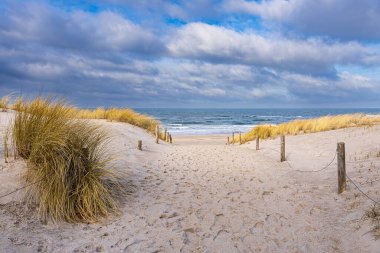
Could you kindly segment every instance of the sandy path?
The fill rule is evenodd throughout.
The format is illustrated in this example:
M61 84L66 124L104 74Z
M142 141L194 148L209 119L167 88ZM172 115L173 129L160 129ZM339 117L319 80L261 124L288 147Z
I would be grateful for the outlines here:
M224 252L377 252L380 246L370 232L371 224L361 219L370 202L351 188L343 195L336 195L336 164L319 173L301 173L293 170L315 170L329 163L334 154L337 140L347 141L350 160L365 158L368 162L356 162L348 166L351 174L360 184L370 179L380 178L380 159L373 153L380 150L380 128L364 129L349 129L287 138L287 158L292 167L278 161L278 140L262 142L260 151L254 151L254 144L229 146L224 145L224 137L200 138L192 141L187 138L174 138L176 144L170 145L164 144L156 145L153 138L141 130L122 123L105 123L115 136L112 146L120 158L116 165L128 172L132 189L121 215L98 224L43 224L33 215L16 202L9 202L0 206L0 244L5 252ZM380 182L363 185L363 189L372 196L379 196ZM143 139L144 152L136 151L136 139ZM8 190L0 186L1 192Z

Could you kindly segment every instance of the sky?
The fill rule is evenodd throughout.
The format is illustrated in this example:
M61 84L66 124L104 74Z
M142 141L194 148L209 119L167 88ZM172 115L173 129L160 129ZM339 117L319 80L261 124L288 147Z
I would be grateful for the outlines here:
M79 107L116 106L120 107L231 108L270 108L380 107L380 0L265 0L259 1L237 0L171 0L117 0L99 1L76 0L38 1L0 0L0 96L9 94L26 96L49 95L63 97Z

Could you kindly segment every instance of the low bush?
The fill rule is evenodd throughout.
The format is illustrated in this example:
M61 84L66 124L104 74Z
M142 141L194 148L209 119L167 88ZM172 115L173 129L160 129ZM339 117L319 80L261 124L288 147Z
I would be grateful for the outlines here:
M39 213L45 218L57 221L62 220L73 222L79 221L92 222L104 217L117 210L117 202L114 192L121 189L120 177L110 167L110 156L107 151L106 145L109 139L106 133L98 126L83 120L73 119L73 108L60 101L55 102L49 99L38 98L30 102L24 101L20 104L20 110L16 112L12 128L12 137L19 155L27 161L27 170L25 174L25 179L28 184L32 183L26 196L30 202L37 203Z

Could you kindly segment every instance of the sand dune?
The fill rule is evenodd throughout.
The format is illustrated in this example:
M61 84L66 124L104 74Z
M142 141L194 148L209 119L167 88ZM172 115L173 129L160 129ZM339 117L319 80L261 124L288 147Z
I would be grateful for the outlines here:
M124 123L112 123L104 121L96 121L107 127L113 136L111 147L118 158L114 165L127 173L130 186L130 193L120 215L97 224L43 224L31 210L26 210L22 201L22 192L0 199L0 244L3 252L200 252L379 252L380 241L375 239L376 233L371 231L374 225L363 219L364 212L372 205L371 201L363 196L349 183L348 190L341 195L337 194L337 170L335 161L326 169L319 172L303 172L318 170L332 161L338 140L346 142L347 174L360 185L364 192L378 200L380 181L368 183L380 179L380 127L346 129L321 133L287 137L287 163L279 163L279 139L263 141L259 151L255 151L255 143L242 145L225 145L226 136L173 137L174 144L155 144L154 138L143 130ZM22 185L20 176L26 165L21 161L12 161L6 165L2 159L0 174L0 195ZM11 116L1 112L0 122L2 131ZM143 152L136 149L137 139L143 140Z

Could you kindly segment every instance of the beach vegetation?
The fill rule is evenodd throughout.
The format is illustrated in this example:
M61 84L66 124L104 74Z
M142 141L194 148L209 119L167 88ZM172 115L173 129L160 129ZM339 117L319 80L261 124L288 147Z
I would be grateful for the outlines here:
M5 96L1 98L0 101L0 107L2 111L3 112L7 112L7 111L9 108L9 103L10 99L9 96Z
M374 229L376 230L380 230L380 207L377 205L375 205L370 208L370 209L365 212L364 218L367 219L371 220L371 221L374 225Z
M93 110L89 109L80 109L73 106L68 106L70 107L66 107L66 111L70 114L70 118L83 119L104 119L110 121L129 123L130 124L144 129L151 134L155 134L156 126L160 124L160 122L153 118L147 115L139 113L131 109L127 108L112 108L106 109L102 107L99 107ZM4 112L9 108L11 108L16 111L20 111L24 109L22 105L24 99L21 97L15 98L11 107L9 107L9 102L10 100L9 96L4 96L0 101L0 107ZM37 103L42 98L38 98L33 102Z
M23 101L22 97L18 97L13 101L12 108L15 111L20 111L21 109L21 108Z
M38 210L44 219L51 219L55 221L82 222L94 222L117 211L118 203L115 193L122 189L121 178L110 166L111 157L107 150L107 145L109 138L106 132L100 126L84 120L75 119L75 108L68 106L63 100L55 101L48 99L38 98L32 101L23 101L19 103L12 125L12 138L19 156L25 159L27 163L27 167L24 177L26 184L31 184L26 195L28 202L37 204Z
M154 135L156 126L159 125L158 121L146 115L142 114L136 112L131 109L125 108L114 108L106 109L102 108L98 108L94 110L79 110L75 113L77 118L86 119L105 119L112 122L112 121L128 123L132 125L137 126L146 130L150 133Z
M248 132L242 135L242 141L243 143L254 140L258 137L261 139L275 138L281 135L294 135L306 133L314 133L319 132L339 129L351 127L370 126L380 123L380 116L369 116L362 114L345 114L347 115L326 116L318 118L301 120L296 120L284 123L277 125L260 125L255 127ZM239 137L235 136L234 142L238 142L238 138Z

